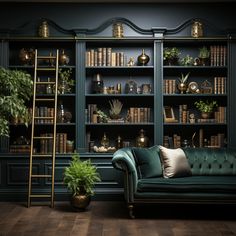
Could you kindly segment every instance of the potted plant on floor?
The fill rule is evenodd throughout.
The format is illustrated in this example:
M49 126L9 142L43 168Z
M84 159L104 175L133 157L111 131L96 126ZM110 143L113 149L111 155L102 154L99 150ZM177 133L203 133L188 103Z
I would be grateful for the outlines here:
M9 119L13 118L18 120L20 119L23 123L27 124L30 118L27 106L26 107L25 102L29 100L32 94L32 90L33 82L31 78L31 75L25 72L17 70L10 70L0 67L0 125L0 136L9 136Z
M89 205L91 198L92 195L94 195L94 191L93 188L96 182L100 182L101 181L99 173L97 172L97 168L91 163L90 159L83 161L80 160L80 158L79 154L74 154L71 161L69 166L65 168L64 172L64 176L63 180L68 189L72 192L72 197L71 202L72 206L78 209L84 210Z

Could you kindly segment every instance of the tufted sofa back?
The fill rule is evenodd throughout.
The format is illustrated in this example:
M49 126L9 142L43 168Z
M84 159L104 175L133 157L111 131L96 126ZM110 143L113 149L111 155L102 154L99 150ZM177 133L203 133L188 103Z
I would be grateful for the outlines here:
M192 172L193 175L236 175L236 149L222 149L200 148L186 148L184 149L183 149L188 159Z

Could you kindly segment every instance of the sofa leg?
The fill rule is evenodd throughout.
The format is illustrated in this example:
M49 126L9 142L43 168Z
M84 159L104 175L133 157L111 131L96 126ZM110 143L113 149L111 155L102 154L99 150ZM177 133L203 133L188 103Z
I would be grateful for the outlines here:
M133 213L133 208L135 207L131 204L129 204L128 207L129 211L129 215L131 219L134 219L135 217Z

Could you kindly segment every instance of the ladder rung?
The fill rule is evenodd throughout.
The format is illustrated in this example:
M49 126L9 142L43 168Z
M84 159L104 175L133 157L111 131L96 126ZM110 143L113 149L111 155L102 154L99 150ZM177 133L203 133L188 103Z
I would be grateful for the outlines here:
M31 177L36 178L51 178L53 176L51 175L31 175Z
M39 85L46 84L44 85L49 84L55 84L55 82L50 82L47 81L43 82L37 82L35 83Z
M52 157L52 154L33 154L32 157L41 157L45 158L48 157Z
M35 101L55 101L55 99L51 98L36 98Z
M37 68L37 70L42 71L54 71L57 69L52 67L51 68L41 67L39 68Z
M32 138L37 139L53 139L53 137L49 137L45 136L44 138L44 136L40 137L36 136Z
M48 194L47 195L45 194L46 195L38 194L31 194L30 197L33 198L49 198L52 196Z
M56 59L56 56L39 56L36 58L41 59Z
M36 119L54 119L54 117L33 117Z

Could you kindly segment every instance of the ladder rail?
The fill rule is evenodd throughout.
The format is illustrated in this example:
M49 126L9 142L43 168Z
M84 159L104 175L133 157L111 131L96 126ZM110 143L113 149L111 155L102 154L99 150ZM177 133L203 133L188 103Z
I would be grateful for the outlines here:
M54 117L54 122L53 127L54 125L53 131L54 131L53 135L54 139L53 144L53 149L52 166L52 174L51 172L52 177L51 194L51 207L54 207L54 188L55 182L54 184L55 174L55 165L56 147L56 141L57 123L57 101L58 83L58 78L59 62L58 57L59 59L59 50L57 50L56 53L56 59L57 57L56 64L56 68L55 85L55 94Z
M28 198L28 202L27 204L29 208L31 204L31 198L45 198L45 196L51 199L51 207L54 207L54 196L55 174L56 145L57 123L57 106L58 84L59 60L58 61L59 55L59 51L57 48L55 57L42 56L38 56L38 51L36 48L35 53L34 79L33 94L33 101L32 118L31 141L30 156L29 167ZM54 112L53 117L46 117L53 120L53 133L52 137L35 136L35 125L37 124L35 121L44 117L39 117L35 115L36 102L54 102ZM47 58L55 58L56 60L55 68L50 71L55 71L55 82L37 82L38 75L38 71L42 71L44 68L38 68L38 61ZM33 158L37 157L40 158L42 157L47 158L51 158L52 164L52 173L47 175L45 174L33 174ZM46 195L38 194L32 194L32 178L51 178L51 193ZM55 86L54 99L44 98L38 98L37 93L37 85L41 84L54 84ZM42 154L34 153L35 140L47 139L46 140L52 139L52 153ZM45 68L45 71L49 71L48 68Z
M33 105L32 114L32 118L31 138L30 159L29 168L29 172L28 195L28 207L29 207L31 203L31 199L32 185L32 177L31 179L32 174L33 156L34 144L33 146L34 140L34 134L35 112L35 106L36 90L37 72L37 56L38 52L36 48L35 53L35 59L34 74L34 78L33 95Z

